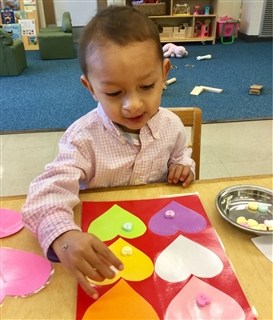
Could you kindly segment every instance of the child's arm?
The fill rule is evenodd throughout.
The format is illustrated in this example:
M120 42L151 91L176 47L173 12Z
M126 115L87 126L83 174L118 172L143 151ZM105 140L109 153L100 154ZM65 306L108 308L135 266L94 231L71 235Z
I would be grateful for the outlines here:
M185 128L180 119L178 118L176 121L177 136L175 145L173 150L171 154L168 166L168 183L175 183L182 182L182 187L187 187L191 182L194 178L195 172L195 161L191 158L192 150L191 148L188 148L187 141L187 136Z
M99 281L105 278L110 278L114 276L114 271L109 267L113 266L117 269L122 268L122 264L100 240L89 234L81 232L80 228L74 221L74 214L73 209L79 202L79 182L82 181L88 182L91 178L92 174L92 156L82 139L74 140L70 142L68 139L63 138L60 144L60 151L59 155L55 161L46 167L46 171L37 178L31 184L29 194L25 203L22 209L23 218L25 224L38 238L45 255L52 261L61 261L73 274L87 293L96 298L97 294L95 289L90 286L86 276ZM97 269L94 273L94 268Z

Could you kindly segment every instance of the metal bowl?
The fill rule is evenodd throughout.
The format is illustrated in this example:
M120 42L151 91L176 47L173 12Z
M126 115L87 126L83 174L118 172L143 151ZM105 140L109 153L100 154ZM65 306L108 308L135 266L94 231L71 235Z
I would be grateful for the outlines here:
M219 192L216 198L216 206L218 211L223 218L233 225L242 230L259 235L273 235L273 230L269 230L269 226L264 230L258 230L259 226L248 226L248 221L251 225L255 221L259 224L264 224L266 222L267 226L270 220L272 224L273 216L272 210L273 202L273 191L265 188L253 185L238 185L226 188ZM259 210L253 209L252 205L258 206ZM244 218L247 222L245 223L241 223Z

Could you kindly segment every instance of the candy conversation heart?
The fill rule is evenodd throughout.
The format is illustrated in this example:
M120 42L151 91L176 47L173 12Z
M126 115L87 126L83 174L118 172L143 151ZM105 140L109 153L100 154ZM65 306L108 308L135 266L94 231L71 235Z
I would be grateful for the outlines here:
M173 299L168 306L164 320L198 319L224 320L229 319L234 319L239 320L246 319L246 315L241 307L233 298L221 291L199 279L193 276L186 285ZM202 299L200 304L200 298Z
M149 229L156 234L166 236L175 234L178 230L186 233L196 233L201 231L205 229L207 224L203 216L196 212L182 205L175 201L172 201L154 215L151 218L148 225Z
M141 281L149 277L154 272L154 267L153 263L149 257L141 251L127 242L121 238L120 238L108 247L124 264L124 270L120 271L116 275L113 279L106 279L102 282L96 283L99 285L107 285L115 282L121 277L126 280L131 281ZM93 284L97 282L92 281Z
M139 320L143 319L155 320L159 320L159 318L152 306L140 295L129 286L125 281L121 279L115 286L108 291L90 306L86 311L82 319L82 320L93 319L112 319L125 320L132 319Z
M6 237L15 233L22 229L24 225L23 224L22 217L20 213L9 209L1 208L0 209L0 238L5 237Z
M105 212L99 217L92 221L88 228L88 232L94 234L98 237L103 241L110 240L119 235L125 238L129 238L130 239L138 237L142 235L146 232L146 227L144 223L137 217L126 210L115 204L110 209Z
M0 304L6 296L24 296L32 294L43 288L47 283L52 272L52 266L48 260L35 254L9 248L0 248L0 282L1 286L0 295Z
M205 247L181 235L179 235L175 240L158 255L155 264L155 271L159 277L169 282L178 282L186 280L191 274L199 277L210 278L220 274L223 268L223 263L217 255Z

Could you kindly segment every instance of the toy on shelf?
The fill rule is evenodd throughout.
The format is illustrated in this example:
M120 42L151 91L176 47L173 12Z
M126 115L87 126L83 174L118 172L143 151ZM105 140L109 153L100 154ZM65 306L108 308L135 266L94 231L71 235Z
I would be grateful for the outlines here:
M206 19L204 24L202 24L201 28L201 32L200 36L203 37L208 37L209 35L209 27L211 23L211 20L210 19Z
M194 13L192 14L196 15L199 15L200 13L200 6L199 5L195 5L194 8Z
M208 6L205 6L204 10L204 14L207 15L211 14L210 13L210 6L206 5Z
M179 4L176 4L173 8L173 14L176 15L190 15L190 7L187 3L181 4L177 3Z
M209 37L211 20L210 19L206 19L204 22L204 23L200 21L196 21L195 24L194 35L195 37L199 37L204 38Z

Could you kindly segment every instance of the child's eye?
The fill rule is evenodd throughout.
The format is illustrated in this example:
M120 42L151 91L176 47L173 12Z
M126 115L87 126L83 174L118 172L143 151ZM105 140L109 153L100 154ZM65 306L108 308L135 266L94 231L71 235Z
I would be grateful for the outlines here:
M108 96L113 97L118 96L121 92L122 91L119 91L115 92L106 92L105 94Z
M142 86L140 87L145 90L146 90L154 88L155 84L153 82L153 84Z

